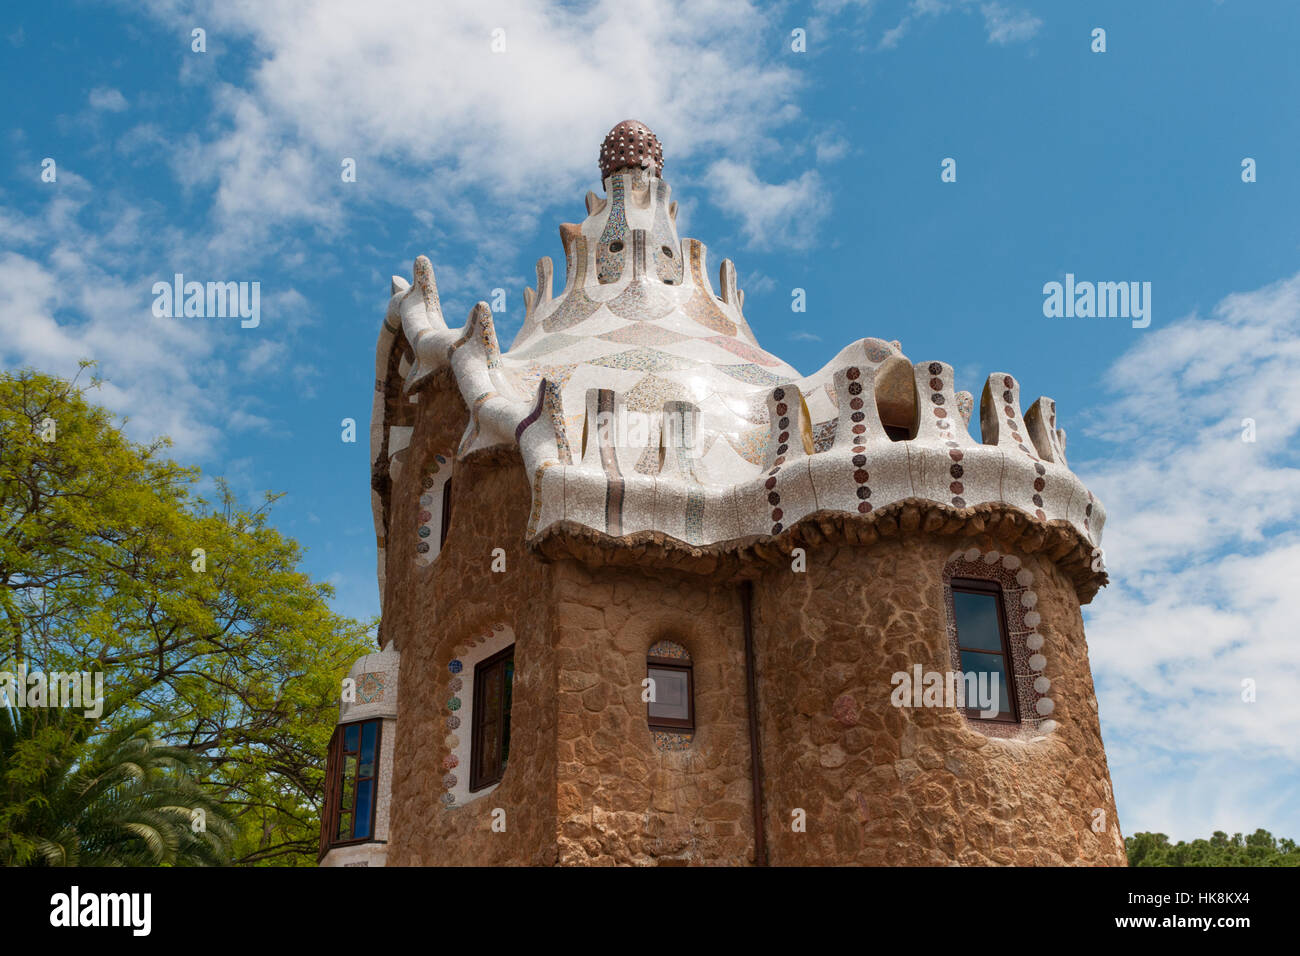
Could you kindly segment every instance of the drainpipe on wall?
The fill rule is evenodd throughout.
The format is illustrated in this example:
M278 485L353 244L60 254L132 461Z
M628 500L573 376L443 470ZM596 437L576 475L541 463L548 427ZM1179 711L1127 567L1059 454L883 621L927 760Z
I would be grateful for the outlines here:
M753 586L751 581L746 580L740 584L740 595L743 615L747 689L754 835L755 843L755 863L759 866L767 866L767 853L764 824L763 799L763 777L759 737L758 705L755 660L753 642L753 621L752 616Z

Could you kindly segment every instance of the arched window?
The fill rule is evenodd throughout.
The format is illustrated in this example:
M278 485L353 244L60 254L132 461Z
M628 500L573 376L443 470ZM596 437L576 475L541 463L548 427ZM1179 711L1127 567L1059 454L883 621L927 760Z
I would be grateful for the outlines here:
M962 673L969 683L971 674L975 674L975 690L982 697L986 687L989 693L982 708L971 696L969 688L966 694L966 715L975 719L1018 721L1014 688L1015 671L1011 656L1002 589L998 582L986 579L954 578L950 582L954 624Z
M695 728L693 693L693 667L689 653L682 646L670 641L659 641L649 649L647 656L647 676L652 682L647 707L647 720L651 730L679 734L691 734Z
M501 780L509 756L511 711L513 698L514 644L476 664L474 671L473 718L470 778L469 789L474 792L497 783Z
M440 552L444 544L450 527L452 482L454 462L450 454L436 454L430 459L421 476L416 548L416 564L422 567L431 563Z
M1033 574L1016 555L973 548L951 554L944 570L944 595L948 618L948 636L953 669L965 693L964 714L973 727L993 736L1017 736L1025 732L1050 734L1058 725L1050 718L1055 706L1049 695L1051 683L1045 672L1047 667L1046 649Z
M513 629L504 623L496 623L458 645L448 663L444 691L446 704L441 803L450 809L462 806L490 792L504 778L511 747L511 719L516 689L515 658L516 643Z

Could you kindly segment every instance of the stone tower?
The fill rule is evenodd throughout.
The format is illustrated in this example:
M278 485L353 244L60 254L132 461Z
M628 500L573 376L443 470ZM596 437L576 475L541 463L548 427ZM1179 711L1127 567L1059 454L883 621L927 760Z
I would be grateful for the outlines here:
M702 242L679 238L659 141L645 125L628 120L612 129L598 154L605 195L587 194L585 220L560 226L566 280L555 290L551 259L540 259L520 333L503 353L490 307L480 301L461 328L447 327L429 259L416 259L412 284L396 277L378 345L371 442L384 649L354 666L328 762L329 787L321 845L323 865L559 864L1123 864L1125 859L1100 732L1080 609L1107 580L1098 550L1105 511L1068 467L1052 400L1040 397L1025 413L1012 375L991 374L980 399L978 440L968 432L974 398L955 389L951 364L906 359L896 341L861 338L809 377L762 349L746 322L734 264L724 259L712 285Z

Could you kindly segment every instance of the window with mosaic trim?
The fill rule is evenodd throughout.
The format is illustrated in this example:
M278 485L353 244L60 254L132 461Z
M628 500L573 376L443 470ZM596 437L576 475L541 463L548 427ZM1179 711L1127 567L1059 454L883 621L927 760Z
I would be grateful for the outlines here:
M660 641L651 647L647 654L647 677L652 681L650 698L647 702L647 719L650 729L686 733L694 731L693 682L693 667L689 654L678 644L668 641Z
M473 792L498 783L502 778L509 754L514 667L514 645L476 664L474 672L472 745L469 790Z
M378 769L382 723L380 718L340 725L335 729L327 759L326 811L323 815L323 847L373 840L378 781Z
M996 705L997 713L991 716L968 700L965 710L968 718L1013 722L1018 721L1014 685L1014 672L1001 585L992 580L953 578L951 582L952 604L962 675L976 675L976 686L991 691L995 680L997 688L996 702L990 698L987 703Z
M417 523L416 563L421 566L429 565L442 550L450 528L454 462L449 455L438 454L432 457L422 474Z

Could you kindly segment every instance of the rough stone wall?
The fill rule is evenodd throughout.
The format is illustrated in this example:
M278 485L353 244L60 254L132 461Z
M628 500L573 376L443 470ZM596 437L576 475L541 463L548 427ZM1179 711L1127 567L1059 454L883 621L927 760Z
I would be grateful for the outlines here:
M890 675L921 664L926 671L951 671L942 579L946 559L956 548L993 547L992 538L916 534L880 539L868 548L828 544L809 551L806 574L771 569L754 587L768 861L775 865L854 863L885 865L1002 864L1033 865L1126 864L1102 742L1079 605L1070 582L1040 555L1019 555L1034 575L1046 660L1059 729L1039 740L997 739L978 732L953 708L894 708ZM806 811L806 832L792 832L792 810ZM1093 832L1094 808L1105 813L1106 831Z
M450 530L441 554L427 567L416 567L415 550L421 465L430 454L456 448L468 417L457 390L445 379L435 381L423 394L406 463L393 489L387 541L388 568L383 637L395 637L401 652L400 695L391 824L390 865L456 865L549 864L555 862L555 669L550 633L547 566L524 549L523 537L530 508L530 491L517 456L455 463ZM447 702L451 697L449 663L463 643L497 623L506 623L516 632L515 672L510 759L500 785L485 796L449 811L440 800L446 758L450 755ZM491 572L493 548L505 549L506 572ZM492 810L505 809L505 832L492 831ZM468 733L468 718L456 733Z
M559 863L587 865L742 864L753 861L753 827L742 608L736 587L692 575L648 574L621 568L587 569L572 560L555 566L556 663L558 670L558 825ZM692 655L696 732L686 749L662 752L653 744L642 694L648 648L664 638L681 644Z
M430 455L456 447L468 417L457 391L443 378L423 394L402 472L392 490L383 638L396 638L401 655L401 691L393 766L390 865L609 864L748 864L754 857L742 607L733 573L697 574L643 566L590 565L566 556L547 563L523 546L531 499L519 458L507 455L456 463L450 531L443 551L429 567L416 567L415 548L421 466ZM768 860L774 864L1125 864L1102 743L1075 584L1043 553L1022 553L987 534L949 535L917 529L859 546L827 538L807 548L807 572L799 575L773 559L755 583L755 616ZM945 562L954 549L997 546L1033 571L1058 730L1039 740L985 737L952 708L894 708L890 701L894 671L950 669L942 579ZM501 622L515 630L516 670L510 759L501 784L487 795L448 811L440 801L448 744L449 661L475 636ZM685 645L693 658L697 731L684 750L656 749L640 694L648 647L663 638ZM507 572L491 573L492 548L505 549ZM806 811L807 832L791 832L791 810ZM506 810L506 832L492 832L492 810ZM1105 833L1093 832L1094 809L1104 812Z

